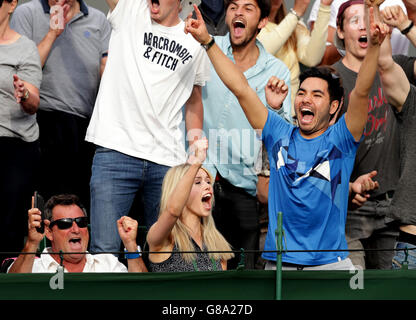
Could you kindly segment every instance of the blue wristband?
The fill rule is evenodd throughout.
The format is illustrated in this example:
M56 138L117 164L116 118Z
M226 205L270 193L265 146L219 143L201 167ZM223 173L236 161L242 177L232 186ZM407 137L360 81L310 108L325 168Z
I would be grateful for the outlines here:
M141 255L141 250L140 246L137 246L137 252L133 253L126 253L128 252L127 249L124 249L125 254L125 258L128 259L135 259L140 258L142 254Z

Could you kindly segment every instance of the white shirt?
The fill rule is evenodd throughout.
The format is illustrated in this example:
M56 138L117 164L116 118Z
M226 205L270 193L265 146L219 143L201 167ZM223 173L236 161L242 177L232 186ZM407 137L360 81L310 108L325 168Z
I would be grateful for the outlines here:
M92 255L88 253L86 255L86 263L82 272L126 272L128 271L127 267L118 260L114 255L110 254L98 254ZM32 273L55 273L60 264L49 254L41 254L40 258L35 258L32 270ZM48 252L52 248L45 248L43 252L44 253ZM65 268L63 272L68 272ZM11 268L12 264L8 270Z
M392 34L391 41L392 47L392 51L393 55L397 54L401 54L408 55L409 45L409 41L405 35L402 35L400 31L396 28L394 28ZM329 25L330 26L337 29L336 20L338 13L339 7L348 0L334 0L331 5L331 14L330 18ZM311 22L316 21L320 4L320 0L315 0L308 19L307 23L310 29ZM407 10L404 4L401 0L385 0L380 6L380 10L386 7L391 6L399 5L407 16ZM339 50L341 54L345 56L345 52L341 52L343 50Z
M186 162L184 127L182 109L192 92L194 85L204 86L209 77L209 61L206 52L190 34L185 34L183 21L172 27L166 27L152 21L147 1L125 0L119 1L114 10L110 12L108 18L113 29L109 47L109 54L90 124L87 131L86 140L101 146L132 156L168 166L174 166Z

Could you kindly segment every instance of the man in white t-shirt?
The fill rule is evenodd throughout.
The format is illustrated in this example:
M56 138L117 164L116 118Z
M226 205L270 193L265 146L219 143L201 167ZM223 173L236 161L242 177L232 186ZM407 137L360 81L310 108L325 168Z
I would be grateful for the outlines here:
M98 146L93 160L91 186L91 251L119 251L120 242L114 222L120 217L128 214L135 196L138 191L143 203L145 224L148 229L157 219L162 181L166 172L170 167L186 162L185 142L182 109L185 105L186 139L191 142L201 134L203 115L201 88L209 78L209 62L204 49L192 37L184 32L184 23L179 17L181 6L180 0L107 0L110 10L108 19L112 27L112 34L109 47L109 54L86 139Z
M326 50L323 58L321 62L322 65L331 65L336 62L345 55L345 51L338 48L334 44L334 37L337 28L336 21L339 8L346 0L334 0L331 5L331 15L328 27L328 37ZM391 41L393 50L393 54L402 54L407 55L409 47L409 40L397 30L393 30ZM314 24L316 20L320 4L320 0L315 0L315 1L311 9L307 24L312 31ZM380 9L382 9L389 6L400 5L406 14L406 8L402 0L386 0L380 5Z
M77 196L69 194L63 194L50 197L44 208L44 229L40 231L42 220L42 212L32 204L32 208L28 212L28 237L22 253L10 267L7 273L41 273L56 272L61 263L65 272L127 272L126 266L110 253L93 255L86 252L89 240L88 219L85 209ZM138 250L136 241L138 224L136 220L129 217L123 217L117 221L118 231L128 254L126 254L129 272L148 272ZM36 251L45 235L51 243L51 247L45 249L39 259L35 258L35 254L29 254Z

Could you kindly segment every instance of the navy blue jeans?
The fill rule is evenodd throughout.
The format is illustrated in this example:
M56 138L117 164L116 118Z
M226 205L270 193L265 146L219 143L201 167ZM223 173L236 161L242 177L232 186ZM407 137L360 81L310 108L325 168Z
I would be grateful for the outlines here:
M146 160L133 157L107 148L97 147L93 160L91 182L90 180L91 200L91 235L90 250L93 252L118 252L120 249L121 240L119 236L116 222L121 216L128 215L137 192L139 192L143 201L144 215L145 222L139 220L139 225L145 225L148 229L157 219L158 215L161 190L163 179L169 167L151 162Z

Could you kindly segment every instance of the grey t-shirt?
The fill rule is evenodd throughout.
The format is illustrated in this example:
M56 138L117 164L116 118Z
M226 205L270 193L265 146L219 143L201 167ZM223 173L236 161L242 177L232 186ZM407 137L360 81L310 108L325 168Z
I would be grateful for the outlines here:
M57 38L53 45L43 68L43 79L40 92L40 109L50 111L61 111L85 118L89 118L91 116L99 86L101 60L107 54L111 28L104 14L100 11L91 7L87 7L84 2L80 0L81 12L68 22L63 33ZM50 24L49 6L46 1L32 0L17 7L11 19L11 28L33 40L37 45L41 42L49 30Z
M371 196L375 197L388 191L395 190L399 177L399 169L398 164L400 160L399 135L399 130L397 120L394 109L388 104L383 92L379 75L377 73L369 95L369 107L368 118L364 133L364 137L357 151L354 167L350 180L353 181L360 176L377 169L377 174L376 179L379 183L380 187L372 192ZM344 103L339 115L339 117L347 111L349 101L349 97L355 85L357 77L357 73L349 69L340 60L332 66L338 71L341 77L344 90Z
M40 58L35 43L24 36L22 36L12 44L0 45L0 137L10 137L19 138L27 142L32 142L38 139L39 135L39 131L36 119L36 115L30 115L24 111L21 105L17 103L14 96L13 75L17 74L19 78L39 88L42 80L42 74Z
M401 146L400 177L397 188L395 192L391 206L391 213L392 217L404 224L410 224L415 225L416 223L415 201L416 197L416 183L414 171L416 160L416 142L415 138L416 132L416 87L411 85L409 93L402 110L401 115L401 141L400 146Z

